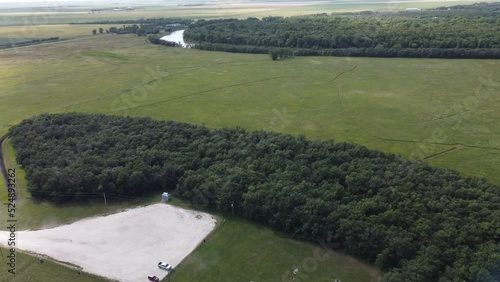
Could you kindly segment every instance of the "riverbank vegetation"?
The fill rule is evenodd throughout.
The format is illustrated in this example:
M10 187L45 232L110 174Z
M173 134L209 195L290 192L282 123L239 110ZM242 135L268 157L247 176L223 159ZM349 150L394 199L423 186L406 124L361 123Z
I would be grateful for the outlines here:
M196 44L195 48L207 50L221 50L223 45L225 51L237 50L241 52L251 46L262 48L292 48L296 50L295 55L326 56L324 55L343 56L398 57L459 58L500 58L500 34L498 30L500 10L500 3L483 3L478 5L452 7L448 9L441 8L429 11L416 11L396 13L376 13L372 12L331 15L322 14L310 16L290 17L279 17L249 18L245 20L231 19L209 20L201 20L190 25L185 32L185 39Z
M158 18L154 19L127 20L115 21L104 21L84 23L85 24L93 25L98 24L110 25L111 24L120 24L123 26L119 27L113 26L105 30L106 33L121 34L135 34L139 36L153 35L158 34L161 32L171 32L176 30L183 29L193 22L193 20L177 18ZM101 27L98 32L103 33L104 30ZM94 35L96 32L94 29Z

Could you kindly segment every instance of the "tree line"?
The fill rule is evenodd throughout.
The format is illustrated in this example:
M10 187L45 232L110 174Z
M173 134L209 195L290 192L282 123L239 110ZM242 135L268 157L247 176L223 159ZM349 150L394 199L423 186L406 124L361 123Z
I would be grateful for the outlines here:
M500 188L482 179L460 176L457 172L433 167L422 161L412 161L396 155L384 153L351 143L307 140L304 136L295 136L264 131L248 132L240 128L209 129L205 127L171 121L89 114L66 113L62 114L46 114L30 118L11 128L9 134L17 154L16 158L25 170L29 189L33 197L58 202L74 201L85 197L87 193L109 193L132 196L154 191L169 191L201 208L229 212L234 208L235 215L266 224L295 238L316 242L325 242L330 246L374 263L385 271L384 281L500 281Z
M58 37L52 37L48 38L45 38L29 40L16 42L15 38L11 40L12 42L1 44L0 43L0 48L11 48L25 46L38 44L51 42L55 42L60 40L60 38Z
M327 16L323 15L292 17L287 18L281 17L249 18L245 20L231 19L209 20L200 20L188 26L184 34L186 40L197 43L198 48L208 50L210 45L204 45L200 43L221 44L228 46L254 46L264 48L291 48L302 51L295 55L341 55L345 52L338 52L334 50L344 50L357 49L354 53L364 56L397 57L431 57L460 58L464 56L474 58L500 58L500 35L498 28L500 21L500 3L484 3L473 7L462 13L460 9L397 13L362 13ZM236 50L244 50L249 48L244 47ZM303 50L314 50L309 52Z
M119 24L123 25L128 24L149 24L153 25L154 24L159 26L163 26L163 27L171 25L183 25L185 26L190 24L194 21L192 19L180 18L142 18L144 19L130 20L105 20L86 22L74 22L69 24L81 25L82 24L93 24L91 25L100 24Z
M148 41L153 44L157 44L172 47L180 47L182 46L178 43L172 41L162 40L161 37L160 37L156 35L149 35L148 37Z
M105 33L124 34L135 34L139 36L145 36L151 34L158 34L163 31L166 32L171 32L176 30L183 29L194 21L189 19L171 18L155 18L153 19L126 20L112 21L107 21L87 22L82 24L120 24L123 26L119 27L113 26L106 30L105 29ZM104 33L104 29L99 27L99 33ZM93 35L97 34L97 30L96 29L92 30ZM77 24L76 22L71 24Z
M325 49L312 49L302 48L298 49L288 48L280 48L288 50L290 56L334 56L357 57L385 57L390 58L394 57L413 58L461 58L490 59L500 59L500 48L482 49L479 50L467 48L455 49L430 48L426 49L409 49L411 48L395 49L367 48L347 48ZM193 48L202 50L213 51L220 51L236 53L268 54L273 50L277 50L277 48L273 48L244 45L238 45L202 42L194 44Z

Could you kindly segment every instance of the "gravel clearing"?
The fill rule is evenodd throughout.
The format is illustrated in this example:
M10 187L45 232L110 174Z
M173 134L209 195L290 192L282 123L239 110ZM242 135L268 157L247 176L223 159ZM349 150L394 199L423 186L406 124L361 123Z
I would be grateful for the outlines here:
M149 206L131 209L119 213L85 219L70 224L48 229L33 231L22 231L16 232L16 248L45 255L60 261L78 265L85 271L120 281L148 281L147 275L156 275L162 280L169 272L158 268L157 264L161 261L171 264L174 268L200 244L203 240L216 226L216 219L211 215L204 213L174 207L168 204L155 204ZM10 232L0 231L0 244L5 246Z

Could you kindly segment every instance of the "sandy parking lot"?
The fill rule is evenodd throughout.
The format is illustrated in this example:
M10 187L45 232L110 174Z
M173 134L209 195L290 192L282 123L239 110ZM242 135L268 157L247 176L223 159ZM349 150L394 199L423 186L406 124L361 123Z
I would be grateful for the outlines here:
M167 275L167 271L157 268L157 262L162 261L172 264L174 268L216 227L216 220L212 215L174 207L168 204L155 204L149 206L137 208L110 215L91 218L78 221L71 224L43 230L33 231L21 231L16 233L16 242L17 248L42 254L52 257L58 260L78 265L85 271L121 281L148 281L146 276L152 274L162 278ZM0 236L0 244L6 245L9 232L1 231Z

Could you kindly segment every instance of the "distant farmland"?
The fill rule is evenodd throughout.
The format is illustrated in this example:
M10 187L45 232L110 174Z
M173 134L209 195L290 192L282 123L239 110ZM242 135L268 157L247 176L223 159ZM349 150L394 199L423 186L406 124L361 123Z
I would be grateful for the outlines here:
M128 20L144 18L175 17L181 17L197 19L204 18L239 18L275 16L292 16L308 14L331 13L374 10L383 11L399 11L414 7L425 8L463 4L471 4L478 1L437 0L397 1L366 1L362 0L325 2L321 1L295 1L252 1L235 3L231 1L210 1L201 5L178 5L178 2L159 1L140 5L132 5L133 10L125 10L129 6L112 3L93 3L79 6L75 5L65 6L42 3L34 7L25 6L21 8L8 4L0 8L0 15L3 19L0 25L35 25L77 23L105 20ZM119 11L112 11L118 6L124 9Z

